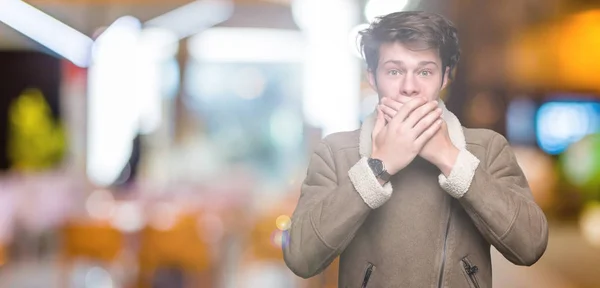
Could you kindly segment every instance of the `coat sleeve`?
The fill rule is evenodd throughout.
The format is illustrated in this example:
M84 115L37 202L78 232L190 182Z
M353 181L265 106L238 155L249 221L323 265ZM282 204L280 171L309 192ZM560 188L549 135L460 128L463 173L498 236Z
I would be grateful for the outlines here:
M336 257L340 255L352 240L370 212L383 204L391 197L392 190L391 183L381 186L369 168L365 158L360 159L347 173L336 173L336 167L330 146L323 140L316 148L311 157L306 178L302 184L300 198L292 216L292 222L287 236L288 240L283 249L285 263L295 274L303 278L308 278L318 274L326 268ZM340 178L336 175L345 175Z
M532 265L540 259L546 249L548 240L548 226L546 218L540 207L535 203L527 181L506 139L501 134L495 134L489 141L485 157L481 162L472 154L466 150L461 151L448 178L440 176L440 183L447 192L459 200L463 207L485 239L514 264L526 266Z

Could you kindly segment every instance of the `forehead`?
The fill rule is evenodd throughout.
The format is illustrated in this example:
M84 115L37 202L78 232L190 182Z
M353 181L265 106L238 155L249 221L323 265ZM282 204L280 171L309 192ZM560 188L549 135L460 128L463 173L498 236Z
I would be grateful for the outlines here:
M406 45L400 42L390 42L381 44L379 51L379 64L385 63L389 61L400 61L408 65L416 65L423 61L432 61L438 64L439 67L441 67L441 59L438 52L438 49L433 48L431 49L416 49L412 50Z

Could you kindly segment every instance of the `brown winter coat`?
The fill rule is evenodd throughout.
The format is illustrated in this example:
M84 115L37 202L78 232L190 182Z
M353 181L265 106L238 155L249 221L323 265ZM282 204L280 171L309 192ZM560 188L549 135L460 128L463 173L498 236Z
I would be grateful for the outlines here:
M490 256L490 244L516 265L532 265L541 257L547 247L548 227L544 214L534 201L526 180L506 139L501 135L489 130L464 128L453 114L441 104L451 140L461 151L449 178L444 177L436 167L419 157L398 173L382 188L365 162L371 151L371 135L374 124L373 115L366 119L359 130L333 134L322 140L313 153L299 201L292 217L288 246L284 245L284 258L287 265L294 273L303 278L311 277L323 271L336 257L340 256L339 287L492 287L492 270Z

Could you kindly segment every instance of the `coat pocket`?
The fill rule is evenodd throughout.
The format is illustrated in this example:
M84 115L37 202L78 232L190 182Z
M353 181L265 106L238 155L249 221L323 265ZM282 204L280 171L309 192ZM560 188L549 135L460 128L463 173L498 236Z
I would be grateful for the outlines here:
M463 272L469 284L469 287L474 288L480 288L479 282L477 277L477 273L479 269L477 266L473 265L471 261L467 258L469 257L463 257L465 258L461 259L461 264Z
M362 283L361 288L367 288L367 286L370 280L375 269L375 266L371 263L369 262L365 270L363 279Z

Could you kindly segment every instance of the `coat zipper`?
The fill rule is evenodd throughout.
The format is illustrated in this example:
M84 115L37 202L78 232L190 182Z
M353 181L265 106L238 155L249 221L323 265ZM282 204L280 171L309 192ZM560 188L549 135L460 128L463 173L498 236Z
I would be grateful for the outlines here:
M450 222L452 213L453 204L451 201L450 209L444 236L444 242L442 254L442 261L440 270L438 283L438 287L441 288L443 284L443 278L446 259L447 240L450 226Z
M361 287L364 288L366 288L370 279L371 275L374 270L375 266L371 263L368 263L368 266L365 272L365 273L362 285Z
M469 279L474 286L475 288L479 288L480 287L478 283L477 279L475 275L478 271L478 267L474 265L471 265L467 258L463 258L462 261L464 270L467 274L469 278Z

